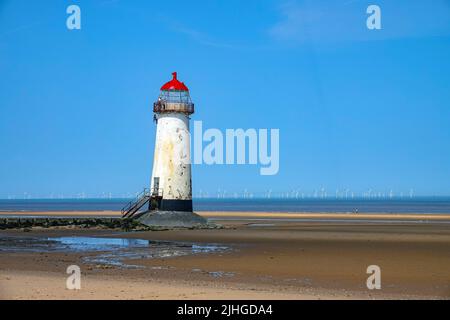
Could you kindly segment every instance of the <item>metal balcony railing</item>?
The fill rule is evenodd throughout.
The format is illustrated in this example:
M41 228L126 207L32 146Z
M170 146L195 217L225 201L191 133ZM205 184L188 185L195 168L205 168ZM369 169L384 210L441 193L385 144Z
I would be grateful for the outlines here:
M178 112L187 114L191 114L194 113L194 104L192 103L172 102L168 102L163 100L158 100L160 101L155 102L153 106L153 111L156 113L174 112Z

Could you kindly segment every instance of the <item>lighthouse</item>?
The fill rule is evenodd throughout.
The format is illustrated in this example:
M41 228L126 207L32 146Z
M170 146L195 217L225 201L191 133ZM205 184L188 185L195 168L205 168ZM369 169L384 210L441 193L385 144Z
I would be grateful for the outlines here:
M207 220L193 212L192 195L191 163L190 152L190 138L189 123L190 117L194 112L194 105L191 100L188 87L177 79L177 72L172 72L172 79L161 87L159 96L153 104L153 119L156 126L156 133L150 189L146 189L135 199L122 209L123 217L136 219L142 223L149 226L178 227L211 226ZM139 210L148 203L148 210L143 212Z
M156 126L156 136L151 183L151 193L154 200L150 203L151 209L156 209L164 211L175 211L192 212L192 187L190 155L190 140L189 125L190 115L194 113L194 105L191 100L188 87L177 79L177 72L172 73L173 79L161 86L159 98L153 105L154 119Z

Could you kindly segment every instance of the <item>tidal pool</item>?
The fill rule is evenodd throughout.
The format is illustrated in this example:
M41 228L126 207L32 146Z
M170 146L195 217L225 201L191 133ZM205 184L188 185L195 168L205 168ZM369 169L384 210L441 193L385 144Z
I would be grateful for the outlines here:
M130 260L160 258L169 258L204 253L216 253L230 250L230 247L212 243L203 244L186 242L158 241L139 239L115 238L87 237L50 237L46 238L32 237L5 237L0 239L0 252L53 252L76 253L87 253L82 257L83 262L90 264L100 264L128 268L136 268L143 267L138 265L125 263L124 260Z

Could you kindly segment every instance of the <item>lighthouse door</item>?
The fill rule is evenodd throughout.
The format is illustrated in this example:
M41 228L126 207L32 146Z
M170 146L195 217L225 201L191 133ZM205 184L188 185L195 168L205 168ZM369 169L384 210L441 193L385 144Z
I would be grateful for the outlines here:
M159 192L159 177L154 177L153 190L153 195L156 195L157 196Z

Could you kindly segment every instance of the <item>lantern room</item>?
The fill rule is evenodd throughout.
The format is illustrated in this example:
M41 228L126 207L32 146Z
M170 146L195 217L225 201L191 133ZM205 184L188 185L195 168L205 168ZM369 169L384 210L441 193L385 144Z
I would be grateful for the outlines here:
M154 104L153 111L156 113L162 113L177 112L186 114L190 114L194 113L194 105L191 100L188 87L182 82L177 79L177 73L173 71L172 76L173 76L172 80L164 84L161 88L160 94L157 101Z

